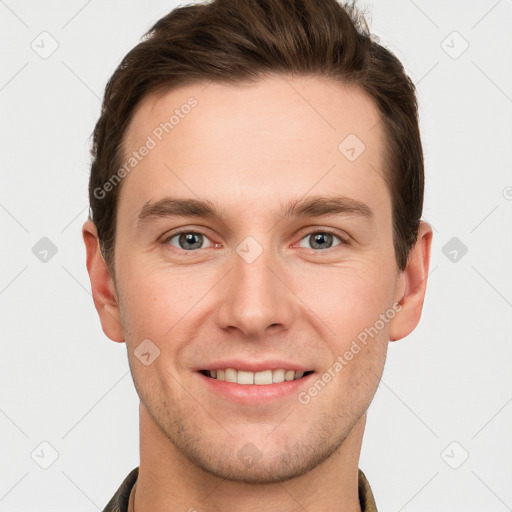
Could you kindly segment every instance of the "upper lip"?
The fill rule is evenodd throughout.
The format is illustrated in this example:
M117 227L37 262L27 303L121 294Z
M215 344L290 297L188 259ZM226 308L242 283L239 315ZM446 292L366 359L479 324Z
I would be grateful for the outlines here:
M301 371L312 371L312 368L301 364L288 361L284 361L275 359L262 361L250 361L238 359L232 359L228 360L224 360L208 363L200 367L196 368L196 371L207 370L214 370L230 368L256 373L261 371L279 369Z

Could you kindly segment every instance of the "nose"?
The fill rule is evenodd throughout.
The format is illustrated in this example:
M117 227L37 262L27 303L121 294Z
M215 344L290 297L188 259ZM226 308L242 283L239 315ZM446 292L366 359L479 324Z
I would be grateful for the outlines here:
M238 329L248 338L255 339L267 336L271 332L289 328L292 321L294 309L294 294L289 283L282 263L269 250L265 250L253 261L246 259L237 252L233 253L231 270L223 281L217 311L217 321L220 328L231 330Z

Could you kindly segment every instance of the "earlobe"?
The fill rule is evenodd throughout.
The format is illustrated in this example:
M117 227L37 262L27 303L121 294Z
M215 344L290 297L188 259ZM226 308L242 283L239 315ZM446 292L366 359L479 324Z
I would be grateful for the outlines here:
M117 342L121 342L125 341L119 311L117 296L113 280L109 270L103 258L100 247L96 226L92 221L87 220L82 227L82 233L86 249L86 262L91 284L91 289L94 303L99 315L103 331L110 339Z
M401 281L396 302L400 304L401 308L399 312L390 323L389 332L389 341L395 341L403 338L412 332L418 324L421 316L426 290L430 260L432 238L433 234L431 226L425 221L421 220L416 243L411 249L406 267L400 277Z

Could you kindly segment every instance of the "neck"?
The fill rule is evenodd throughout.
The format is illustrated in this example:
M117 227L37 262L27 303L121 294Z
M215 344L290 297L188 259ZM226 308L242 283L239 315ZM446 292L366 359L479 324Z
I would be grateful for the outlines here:
M233 510L277 512L340 512L361 512L358 493L358 462L367 414L362 415L341 444L329 457L309 471L296 477L281 482L258 484L227 480L205 470L185 456L183 452L172 443L155 422L145 407L141 403L140 410L140 463L134 503L134 512L173 512L178 511L199 512L211 512L221 510Z

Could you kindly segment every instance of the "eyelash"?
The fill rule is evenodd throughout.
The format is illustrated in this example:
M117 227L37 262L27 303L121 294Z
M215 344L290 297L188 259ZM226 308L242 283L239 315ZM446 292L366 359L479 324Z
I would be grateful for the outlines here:
M311 231L307 233L301 238L299 242L310 236L314 234L330 234L336 238L341 242L337 245L326 249L307 249L316 253L325 253L331 250L341 246L349 245L349 241L330 229L317 229ZM209 240L209 236L199 230L184 230L173 233L160 242L164 245L169 246L169 242L172 239L177 236L184 234L199 234L205 237ZM197 252L201 250L201 249L190 250L188 251L174 247L175 246L170 246L174 250L178 251L182 253L188 253L192 254ZM213 241L212 243L216 245Z

